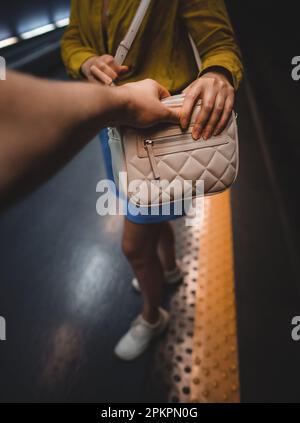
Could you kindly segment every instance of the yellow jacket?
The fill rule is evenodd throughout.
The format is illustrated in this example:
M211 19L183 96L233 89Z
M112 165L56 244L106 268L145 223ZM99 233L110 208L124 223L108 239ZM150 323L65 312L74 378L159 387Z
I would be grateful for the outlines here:
M120 79L121 83L147 78L152 78L158 81L173 93L179 92L191 82L197 78L198 71L187 34L191 34L199 50L202 61L202 71L215 66L221 66L231 73L235 89L237 89L242 77L243 70L240 52L236 42L231 24L223 0L153 0L136 38L124 64L130 66L130 71ZM141 0L109 0L109 19L107 33L108 44L106 48L102 31L102 14L103 0L72 0L71 9L70 23L64 34L61 44L63 61L70 75L74 78L81 78L80 70L82 63L92 56L106 54L114 55L119 44L124 37Z

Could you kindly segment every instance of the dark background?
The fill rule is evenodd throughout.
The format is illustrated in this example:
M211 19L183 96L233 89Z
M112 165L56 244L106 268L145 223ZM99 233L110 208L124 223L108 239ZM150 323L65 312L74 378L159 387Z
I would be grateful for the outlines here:
M293 242L297 249L298 259L300 248L300 226L298 220L300 209L298 182L298 174L300 155L300 122L299 118L300 102L300 81L294 81L291 76L293 66L291 62L293 57L300 55L300 38L298 16L296 9L297 2L292 0L281 2L276 2L269 0L260 1L254 0L247 2L228 0L227 3L236 33L242 50L247 77L254 92L257 109L270 155L272 170L275 174L276 179L274 183L280 196L293 239Z

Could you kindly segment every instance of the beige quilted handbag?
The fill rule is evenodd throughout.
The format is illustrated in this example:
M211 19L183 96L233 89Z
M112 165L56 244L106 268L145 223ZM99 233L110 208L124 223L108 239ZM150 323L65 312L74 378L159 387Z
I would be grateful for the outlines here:
M233 112L230 120L225 130L218 136L214 136L207 140L202 139L194 140L191 134L195 119L201 108L201 101L195 107L189 128L183 131L179 125L161 124L148 129L140 130L129 128L109 128L109 143L111 151L114 177L116 183L121 191L132 203L141 207L145 207L160 205L183 199L183 191L185 199L191 198L201 194L208 195L220 193L230 187L236 179L238 170L238 133L235 113ZM117 51L116 58L119 63L123 62L149 5L149 0L142 0L138 11L126 37ZM170 108L179 108L183 105L184 95L177 95L161 101ZM197 181L204 181L204 191L197 190ZM200 57L193 44L197 62L200 68Z

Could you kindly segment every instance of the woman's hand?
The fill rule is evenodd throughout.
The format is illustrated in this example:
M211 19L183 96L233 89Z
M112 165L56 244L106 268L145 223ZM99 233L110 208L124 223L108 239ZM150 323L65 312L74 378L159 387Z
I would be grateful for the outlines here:
M125 73L129 70L128 66L121 66L117 64L112 56L108 55L104 55L100 56L94 56L84 62L81 67L81 71L88 81L93 82L100 82L107 85L111 85L114 80Z
M221 133L225 128L231 115L234 104L235 93L234 89L226 77L222 73L216 72L207 72L184 90L185 98L183 106L181 110L180 121L182 128L186 129L189 125L194 107L198 100L202 99L201 110L196 119L192 135L194 139L199 139L202 135L205 140L213 135L215 136Z
M149 127L162 122L175 123L179 123L179 112L164 105L160 100L171 95L170 94L167 89L162 86L155 81L150 79L148 79L138 82L125 84L123 86L111 88L111 89L122 96L124 103L124 111L119 116L119 124L122 123L129 126L140 127Z

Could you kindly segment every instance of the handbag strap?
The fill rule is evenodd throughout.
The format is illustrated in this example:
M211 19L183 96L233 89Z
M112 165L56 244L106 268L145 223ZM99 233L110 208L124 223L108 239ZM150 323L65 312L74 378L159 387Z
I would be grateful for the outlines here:
M190 33L189 32L188 36L191 44L195 59L199 72L201 71L202 67L202 63L200 55L197 47L195 42Z
M134 18L131 24L125 37L121 42L118 48L115 56L115 60L119 65L123 64L134 41L149 7L152 0L141 0L141 1ZM198 49L191 35L188 34L195 58L199 71L201 71L202 63Z
M141 0L141 1L134 18L131 24L125 37L121 42L118 48L115 56L115 60L119 65L123 64L132 45L135 39L144 18L150 5L151 0Z

